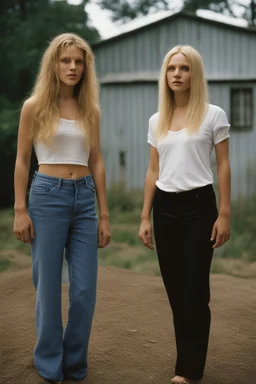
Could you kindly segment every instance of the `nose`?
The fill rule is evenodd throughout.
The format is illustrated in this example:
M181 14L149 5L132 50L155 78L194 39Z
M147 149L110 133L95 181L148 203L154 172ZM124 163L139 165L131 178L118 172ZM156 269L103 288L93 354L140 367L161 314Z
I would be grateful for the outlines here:
M176 78L180 78L180 72L178 68L176 68L174 73L174 77Z
M70 64L70 70L76 70L76 68L75 61L72 60Z

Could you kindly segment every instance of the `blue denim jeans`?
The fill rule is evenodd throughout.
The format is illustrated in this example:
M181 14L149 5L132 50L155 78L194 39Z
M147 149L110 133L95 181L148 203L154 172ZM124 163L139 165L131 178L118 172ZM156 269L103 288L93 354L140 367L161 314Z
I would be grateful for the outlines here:
M95 207L95 191L92 175L74 180L56 178L36 172L32 182L29 200L28 210L34 226L35 238L32 242L32 273L33 283L36 289L36 326L37 342L34 353L34 364L39 374L49 380L60 381L64 378L83 380L87 372L87 364L88 346L96 299L97 269L98 264L97 229L97 217ZM69 304L68 321L64 333L61 312L61 295L63 258L64 254L68 264L70 285L69 292Z

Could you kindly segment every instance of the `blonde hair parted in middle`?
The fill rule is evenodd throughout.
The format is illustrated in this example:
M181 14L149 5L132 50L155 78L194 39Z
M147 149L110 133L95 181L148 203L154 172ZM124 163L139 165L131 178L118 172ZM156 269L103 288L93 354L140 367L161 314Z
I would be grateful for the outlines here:
M198 130L205 114L208 104L208 99L207 84L204 76L203 63L200 55L193 47L186 45L179 45L171 49L166 55L163 62L160 74L159 83L158 110L159 115L156 127L156 138L159 139L160 137L164 138L167 134L171 122L172 114L174 107L174 92L169 87L167 81L167 68L172 56L178 53L182 53L186 58L189 64L191 77L190 82L190 94L189 101L185 118L188 134L196 133Z
M99 102L99 88L95 69L94 56L87 42L75 34L65 33L54 38L45 52L42 59L39 73L31 96L34 96L36 105L35 107L34 122L31 132L31 136L32 140L40 139L47 140L53 137L56 129L58 120L60 117L59 113L58 98L60 83L56 70L59 56L62 50L72 45L74 45L83 50L85 63L83 75L79 82L75 87L75 95L78 105L78 114L77 119L85 133L87 145L91 145L93 141L93 128L98 122L100 113Z

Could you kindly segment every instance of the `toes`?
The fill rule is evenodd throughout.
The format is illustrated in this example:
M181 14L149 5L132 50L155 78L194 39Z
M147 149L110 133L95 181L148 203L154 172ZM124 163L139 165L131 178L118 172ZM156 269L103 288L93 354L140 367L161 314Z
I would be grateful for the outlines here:
M171 378L171 383L174 384L183 384L184 378L184 377L179 376L175 376L172 380Z

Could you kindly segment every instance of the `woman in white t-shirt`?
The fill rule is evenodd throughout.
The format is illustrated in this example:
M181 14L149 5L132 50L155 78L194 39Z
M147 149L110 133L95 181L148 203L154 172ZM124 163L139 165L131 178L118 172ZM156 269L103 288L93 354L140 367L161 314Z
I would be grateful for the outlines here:
M176 384L197 384L203 376L207 354L211 315L209 307L210 295L209 279L210 267L214 249L224 244L230 237L230 181L229 146L229 125L226 114L221 108L207 103L207 86L204 76L202 60L198 52L190 46L177 46L168 52L163 61L159 84L159 99L158 112L149 119L148 141L150 145L150 160L145 182L144 202L139 236L144 245L154 250L150 213L153 206L154 235L161 273L173 314L177 353L175 376L171 381ZM214 146L216 152L219 198L219 213L216 206L216 200L213 188L213 177L210 165L210 156Z

